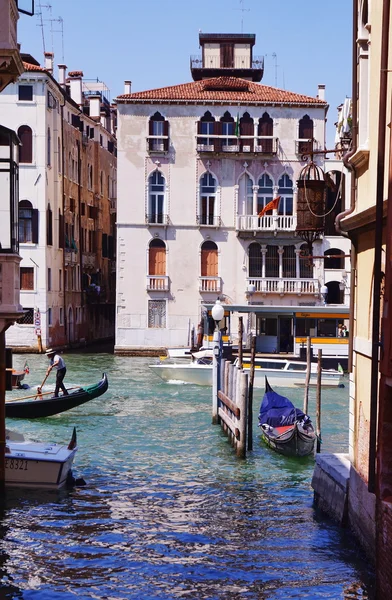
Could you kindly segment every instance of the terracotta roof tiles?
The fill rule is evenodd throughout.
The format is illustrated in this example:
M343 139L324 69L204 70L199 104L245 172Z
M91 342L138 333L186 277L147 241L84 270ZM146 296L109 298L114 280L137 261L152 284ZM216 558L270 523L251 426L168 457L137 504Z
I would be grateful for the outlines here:
M308 104L326 106L328 102L317 98L280 89L233 77L222 76L214 78L177 85L128 94L124 94L117 97L117 103L133 103L153 101L170 102L214 102L256 104L260 103L275 104L295 104L299 105Z
M44 68L40 66L25 62L22 62L26 72L27 71L46 72L48 71Z

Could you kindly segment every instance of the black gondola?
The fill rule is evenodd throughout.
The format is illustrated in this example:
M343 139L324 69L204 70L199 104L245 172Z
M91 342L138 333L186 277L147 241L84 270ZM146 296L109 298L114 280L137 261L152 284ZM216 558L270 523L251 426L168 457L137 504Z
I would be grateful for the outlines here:
M261 405L259 415L259 427L261 428L263 440L272 448L279 453L290 456L306 456L312 453L314 449L315 442L317 438L310 418L299 409L296 408L289 399L276 393L265 379L265 393Z
M102 378L97 384L78 388L65 396L60 396L53 398L48 398L37 396L33 399L23 399L15 401L6 401L5 412L7 418L24 418L28 419L52 416L66 411L81 405L104 394L108 388L108 379L104 372Z

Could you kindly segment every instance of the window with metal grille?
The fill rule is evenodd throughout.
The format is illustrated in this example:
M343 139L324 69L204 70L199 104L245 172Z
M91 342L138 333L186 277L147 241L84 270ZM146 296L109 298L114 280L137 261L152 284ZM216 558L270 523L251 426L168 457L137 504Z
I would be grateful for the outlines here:
M262 257L261 248L260 244L256 243L251 243L248 250L249 254L249 277L262 277Z
M282 258L282 262L283 278L296 278L296 261L295 248L293 244L289 246L285 246Z
M25 325L32 325L34 322L34 308L23 308L24 312L23 316L21 317L17 320L18 324Z
M279 263L278 246L267 245L266 264L266 277L270 277L275 278L279 277Z
M150 300L148 303L148 328L166 328L166 300Z

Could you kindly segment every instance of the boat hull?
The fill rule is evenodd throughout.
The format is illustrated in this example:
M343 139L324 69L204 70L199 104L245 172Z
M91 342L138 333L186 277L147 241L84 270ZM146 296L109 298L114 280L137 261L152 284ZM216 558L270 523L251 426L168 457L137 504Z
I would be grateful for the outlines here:
M266 444L277 452L286 456L308 456L314 452L314 449L316 438L313 428L310 429L306 432L296 423L291 426L271 428L267 429L265 426L261 426L262 438Z
M7 418L25 418L29 419L38 418L42 418L59 414L81 405L101 395L107 391L108 387L108 379L104 372L102 379L97 385L84 388L80 388L74 392L69 393L67 396L60 396L56 398L48 398L44 396L40 399L34 399L10 402L6 400L6 405L5 409Z
M7 486L18 487L28 487L36 489L58 489L64 486L70 476L77 446L71 449L65 445L61 445L54 443L48 443L25 440L22 436L18 436L22 439L12 441L7 431L6 440L5 467L5 482Z
M167 382L182 382L200 385L212 385L212 365L184 364L163 364L161 365L150 365L150 368L162 379ZM270 381L271 385L285 387L296 387L305 385L305 373L294 371L290 371L279 369L265 369L256 367L254 373L254 388L265 388L265 376ZM341 374L334 372L323 372L320 384L324 387L336 387L341 385ZM310 380L310 385L317 386L317 374L312 372ZM249 369L243 369L249 373Z

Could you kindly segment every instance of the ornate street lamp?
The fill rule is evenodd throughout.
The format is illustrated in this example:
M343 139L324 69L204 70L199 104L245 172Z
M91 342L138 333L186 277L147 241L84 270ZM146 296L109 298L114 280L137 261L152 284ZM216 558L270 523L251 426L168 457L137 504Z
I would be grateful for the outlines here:
M213 383L212 387L213 401L213 423L218 423L218 391L220 388L220 378L221 346L221 333L219 327L219 322L224 318L224 308L218 298L211 310L211 315L215 322L215 330L213 336Z
M320 290L321 296L322 296L324 305L328 304L327 303L328 297L328 288L326 285L322 285Z
M221 303L219 299L217 299L213 307L212 306L211 314L215 322L217 332L218 330L219 332L219 322L223 319L224 315L224 308Z

